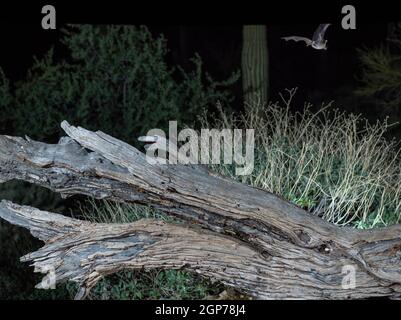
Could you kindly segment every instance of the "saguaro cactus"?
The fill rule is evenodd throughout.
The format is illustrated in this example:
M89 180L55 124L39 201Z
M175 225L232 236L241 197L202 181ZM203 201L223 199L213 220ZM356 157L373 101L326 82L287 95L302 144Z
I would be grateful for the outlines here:
M244 93L245 102L250 103L260 98L263 101L267 101L268 97L268 88L269 84L268 73L268 52L266 32L266 25L244 25L243 30L242 68L243 89Z

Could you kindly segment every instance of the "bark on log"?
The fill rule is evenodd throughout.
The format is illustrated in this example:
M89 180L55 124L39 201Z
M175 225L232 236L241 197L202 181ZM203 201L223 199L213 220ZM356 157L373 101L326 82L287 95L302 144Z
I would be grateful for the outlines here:
M39 269L44 264L54 264L58 281L71 280L79 282L82 289L76 297L81 299L101 276L126 268L185 268L223 282L257 298L283 299L287 298L332 299L380 297L400 298L401 293L401 225L381 229L366 231L337 227L268 192L247 186L215 174L202 167L173 165L152 165L147 162L144 154L133 147L101 132L92 132L63 122L62 126L69 137L62 138L58 144L52 145L16 137L0 136L0 182L17 179L44 186L66 197L76 194L90 195L96 198L150 205L191 224L192 228L148 220L126 225L93 224L4 202L0 206L0 216L12 223L26 227L37 237L47 242L43 248L21 259L32 262ZM355 270L355 288L343 288L344 266L353 266Z

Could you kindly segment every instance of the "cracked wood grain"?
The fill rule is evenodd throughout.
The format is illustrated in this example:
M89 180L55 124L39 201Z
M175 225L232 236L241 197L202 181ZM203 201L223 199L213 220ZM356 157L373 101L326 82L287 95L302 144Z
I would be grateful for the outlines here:
M384 296L398 299L401 291L401 226L397 225L383 229L364 231L344 227L340 228L310 214L275 195L214 174L202 167L193 166L148 164L144 154L135 148L102 132L92 132L63 122L62 126L68 136L61 139L58 144L52 145L16 137L0 136L0 181L23 180L46 187L66 197L76 194L90 195L96 198L132 203L146 204L182 220L203 227L189 233L181 229L174 241L181 243L193 243L200 252L203 248L196 246L196 238L211 237L224 252L227 241L232 241L257 258L241 258L242 263L236 264L237 276L230 272L228 279L215 270L195 269L202 274L211 278L213 273L218 273L217 279L259 298L360 298ZM14 205L2 203L3 218L13 223L21 225L21 219L27 220L23 226L30 228L33 234L43 240L56 242L65 240L54 237L53 229L46 224L47 231L37 232L28 215L19 216L8 209ZM356 267L356 289L342 289L343 269L347 264ZM123 225L112 226L85 224L85 228L100 230L104 228L125 230ZM160 267L183 267L177 250L177 265L168 263ZM220 260L221 264L231 263L237 249L231 252L232 256ZM61 228L68 233L77 234L67 228L79 228L63 220L69 227ZM125 262L118 267L114 264L110 269L114 272L129 265ZM185 267L192 270L199 263L191 260ZM165 229L182 227L151 223ZM242 283L244 274L250 277L246 285ZM218 263L201 256L210 265ZM148 225L138 223L145 233ZM152 247L164 247L159 240ZM79 272L69 265L69 273ZM46 213L53 218L59 221L54 214ZM99 236L96 241L104 241ZM148 254L147 259L153 261Z

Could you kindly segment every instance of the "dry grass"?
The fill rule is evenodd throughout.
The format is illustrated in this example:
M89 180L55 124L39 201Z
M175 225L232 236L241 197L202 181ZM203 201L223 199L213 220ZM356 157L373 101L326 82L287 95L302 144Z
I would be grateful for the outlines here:
M220 106L220 116L211 123L206 116L201 118L203 128L255 128L255 162L252 174L244 177L235 175L234 165L212 165L213 170L245 183L279 195L311 212L331 222L341 226L350 224L359 228L370 228L397 223L401 221L401 168L400 145L393 141L388 141L383 137L390 125L386 121L370 124L358 115L344 113L332 108L331 104L323 104L318 112L311 112L311 105L306 104L303 113L295 113L290 110L290 104L297 90L287 90L287 97L282 96L282 101L265 105L258 101L248 106L246 112L239 117L225 114ZM103 222L131 222L144 217L169 218L146 207L123 204L118 204L105 201L99 205L93 202L90 212L86 211L88 220Z
M360 228L370 228L399 222L401 218L401 171L400 148L395 141L386 141L384 135L389 126L387 122L378 122L372 125L359 116L340 112L332 108L331 104L323 105L317 113L311 112L311 106L307 104L303 113L290 112L290 103L297 89L287 90L288 97L282 96L282 103L271 103L267 106L257 101L252 105L248 105L246 113L241 117L236 119L221 112L221 118L210 124L203 117L203 126L222 128L255 128L255 165L252 175L245 177L236 177L232 166L212 166L216 171L253 186L275 193L337 225L351 224Z

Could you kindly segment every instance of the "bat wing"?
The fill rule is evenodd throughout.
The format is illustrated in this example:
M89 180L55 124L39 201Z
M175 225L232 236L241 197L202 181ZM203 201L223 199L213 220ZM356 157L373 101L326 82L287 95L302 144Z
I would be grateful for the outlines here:
M283 37L281 38L287 41L292 40L297 42L300 41L304 41L308 47L309 46L312 44L312 40L309 39L305 37L294 36L291 36L287 37Z
M323 42L324 40L324 36L327 29L331 24L320 24L314 33L312 40L315 42Z

